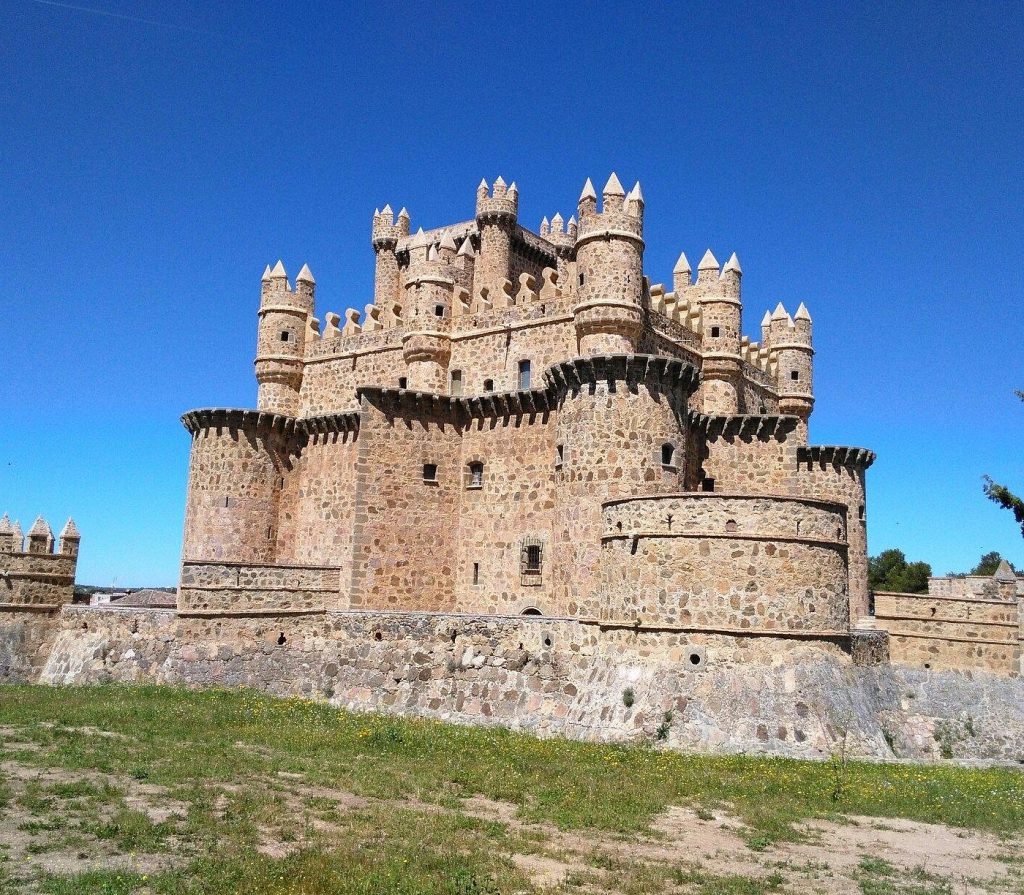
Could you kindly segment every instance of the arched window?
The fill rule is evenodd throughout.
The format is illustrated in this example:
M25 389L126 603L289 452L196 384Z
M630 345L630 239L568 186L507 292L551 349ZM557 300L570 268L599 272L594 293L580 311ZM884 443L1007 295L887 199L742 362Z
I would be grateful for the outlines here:
M522 616L542 616L541 611L535 607L528 607L523 609L521 613Z

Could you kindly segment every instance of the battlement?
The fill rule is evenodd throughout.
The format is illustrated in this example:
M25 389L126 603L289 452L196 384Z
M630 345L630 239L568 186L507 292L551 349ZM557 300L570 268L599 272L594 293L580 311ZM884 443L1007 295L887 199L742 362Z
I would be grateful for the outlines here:
M410 230L410 217L408 211L403 207L400 211L396 221L391 205L386 205L382 211L375 209L372 220L371 241L375 251L385 248L395 249L401 239L409 236Z
M477 189L476 200L476 218L478 222L505 220L513 222L518 218L518 189L515 182L508 186L500 175L494 182L493 187L488 187L487 181L482 179Z
M602 191L602 203L599 211L596 191L591 180L587 179L578 202L577 211L579 221L576 248L586 241L613 236L637 240L642 244L644 200L638 181L627 195L613 171Z
M42 516L38 517L25 536L18 521L12 523L6 513L0 519L0 610L52 611L72 602L75 576L81 536L73 520L69 518L55 543L52 530Z

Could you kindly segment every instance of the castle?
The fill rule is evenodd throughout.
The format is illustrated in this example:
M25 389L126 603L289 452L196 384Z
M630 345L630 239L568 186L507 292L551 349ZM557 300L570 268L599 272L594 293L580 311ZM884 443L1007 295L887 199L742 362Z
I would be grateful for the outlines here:
M519 223L517 185L480 183L472 219L412 234L407 210L374 212L371 236L376 265L373 302L362 311L316 317L314 277L304 265L291 285L281 261L263 273L256 354L257 410L195 409L182 418L192 438L179 608L181 614L301 613L361 609L571 617L632 626L735 632L786 632L806 638L842 639L868 610L864 479L875 455L860 448L808 445L808 422L814 405L812 319L802 303L791 316L781 304L765 316L756 342L741 334L741 267L734 253L723 267L709 249L694 271L681 253L669 286L650 283L644 272L644 199L639 182L627 193L613 173L598 196L589 178L567 223L558 213L533 232Z
M314 277L304 265L291 284L280 261L263 275L258 321L256 409L195 409L182 417L192 441L177 608L70 606L80 535L70 521L57 545L42 519L28 533L0 520L0 681L67 683L114 681L256 687L342 706L608 741L658 740L677 748L822 757L841 751L880 758L948 756L1018 760L1024 755L1024 701L1021 697L1024 581L1005 564L992 577L932 579L929 594L868 594L864 477L875 456L865 449L807 444L812 405L812 319L803 304L765 314L757 342L740 335L742 270L734 254L722 267L709 250L693 272L681 254L668 289L643 275L643 197L638 184L627 194L613 174L599 199L589 180L568 223L557 213L534 233L519 225L516 185L479 185L474 219L412 234L407 212L373 214L374 299L363 311L316 316Z

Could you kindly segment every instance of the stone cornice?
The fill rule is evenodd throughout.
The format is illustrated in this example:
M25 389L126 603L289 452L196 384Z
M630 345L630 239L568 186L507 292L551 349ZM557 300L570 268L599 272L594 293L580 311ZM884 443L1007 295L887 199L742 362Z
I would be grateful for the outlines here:
M765 438L778 434L787 434L795 430L800 422L799 417L787 415L708 415L691 410L689 419L692 426L700 432L710 437L723 436L745 436Z
M797 452L797 459L799 463L817 463L844 466L860 469L866 469L872 465L876 458L876 454L868 449L848 446L815 445L811 446L799 446Z
M181 417L182 425L193 435L202 430L212 428L262 429L286 436L293 434L296 430L296 418L253 410L222 408L193 409Z

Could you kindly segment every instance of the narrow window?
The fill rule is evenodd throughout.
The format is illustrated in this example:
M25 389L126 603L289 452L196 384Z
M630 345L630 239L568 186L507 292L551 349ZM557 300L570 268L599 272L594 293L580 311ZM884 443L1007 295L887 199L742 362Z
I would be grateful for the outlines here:
M720 326L712 326L710 329L710 336L713 338L718 338L720 335Z
M531 362L528 360L521 360L518 365L518 388L525 391L531 387Z
M461 370L452 370L450 374L450 394L455 397L462 396L463 392L462 383L462 374Z
M800 377L799 371L793 370L790 375L792 381L798 381Z
M484 466L482 462L476 461L469 464L468 468L467 483L467 488L482 488L483 484L483 478Z
M407 389L407 377L400 377L398 381L398 387L401 389Z
M494 391L494 384L493 379L485 379L483 383L483 390L486 394Z
M529 545L527 548L526 567L526 571L532 573L539 573L541 569L541 549L539 545Z
M444 306L439 304L435 306L434 312L436 317L440 318L444 317Z
M580 286L584 285L584 282L585 278L583 273L580 273L578 278L579 284Z
M564 445L558 444L556 447L556 467L561 467L564 461Z
M280 335L280 340L283 342L288 342L291 334L287 331L282 331Z
M472 569L472 581L473 585L479 585L479 562L474 562Z
M858 516L861 521L863 521L865 517L865 505L860 503L859 507Z
M425 482L432 483L437 482L437 473L438 469L437 464L429 463L425 463L423 466L423 481Z
M266 530L266 537L268 540L271 539L272 535L272 529L269 525Z
M712 478L704 478L702 482L702 492L714 492L715 488L715 480Z
M673 444L669 443L664 443L661 447L661 462L663 466L672 468L674 460L674 453L675 449Z

